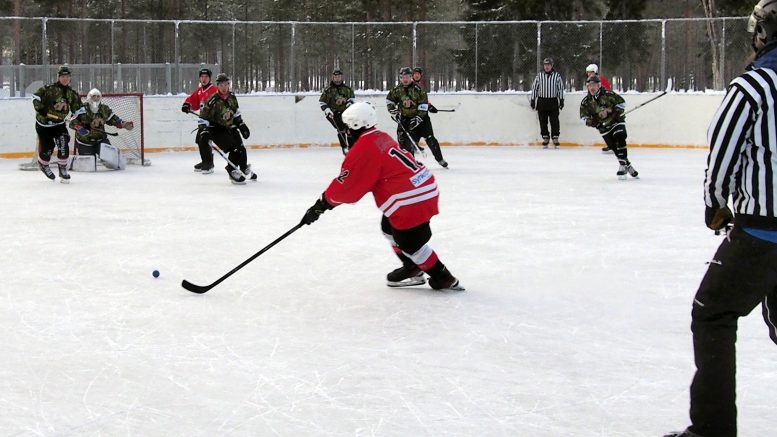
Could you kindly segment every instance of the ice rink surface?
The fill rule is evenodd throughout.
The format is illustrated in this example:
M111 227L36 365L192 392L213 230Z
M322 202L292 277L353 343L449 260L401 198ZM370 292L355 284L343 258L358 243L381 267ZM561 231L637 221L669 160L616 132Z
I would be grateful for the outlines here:
M52 183L39 172L16 171L18 161L0 160L2 220L0 279L0 436L581 436L655 436L687 426L688 390L693 371L690 325L691 299L720 239L704 228L702 188L705 150L632 149L630 156L642 179L617 181L615 158L594 148L458 147L443 150L452 169L444 170L428 159L441 190L441 214L432 220L432 246L468 291L441 294L428 288L389 289L383 279L398 263L379 230L379 212L368 195L357 206L340 206L292 235L207 294L195 295L180 288L182 278L198 284L210 283L295 225L339 170L340 150L331 148L248 151L261 181L233 187L222 169L206 177L190 170L199 159L194 153L152 154L153 166L99 174L73 173L71 185ZM777 385L777 348L769 339L759 309L740 323L738 350L738 396L740 436L773 436L777 425L774 389Z

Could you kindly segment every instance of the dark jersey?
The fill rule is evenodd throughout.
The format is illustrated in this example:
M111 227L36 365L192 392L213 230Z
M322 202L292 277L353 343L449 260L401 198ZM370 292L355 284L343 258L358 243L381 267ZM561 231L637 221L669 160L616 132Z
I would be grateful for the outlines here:
M236 127L243 123L237 99L231 91L225 99L218 93L211 95L207 100L200 113L201 123L209 127L218 126L227 128Z
M608 130L615 124L624 122L625 101L621 96L611 91L610 92L601 87L595 95L588 94L582 101L580 107L580 117L588 124L598 128L600 132ZM602 117L603 113L607 116Z
M426 92L421 89L415 82L407 86L400 84L394 87L388 94L386 100L388 109L397 108L402 116L407 118L411 118L417 115L423 117L427 116L428 106L428 98Z
M76 139L83 143L96 143L106 139L105 124L121 128L123 127L123 120L115 114L109 106L100 103L96 112L92 112L91 108L88 104L83 107L84 111L83 115L78 119L71 120L70 124L70 128L76 130ZM89 130L88 134L84 135L79 134L78 129L80 126Z
M57 82L42 87L33 94L33 105L36 112L36 120L39 125L44 126L52 126L65 123L66 117L72 113L75 119L82 115L84 111L81 99L77 92L68 86L64 86Z
M321 109L322 110L329 108L336 113L341 113L351 104L355 102L353 89L343 83L337 86L334 82L330 82L330 85L323 91L319 101Z

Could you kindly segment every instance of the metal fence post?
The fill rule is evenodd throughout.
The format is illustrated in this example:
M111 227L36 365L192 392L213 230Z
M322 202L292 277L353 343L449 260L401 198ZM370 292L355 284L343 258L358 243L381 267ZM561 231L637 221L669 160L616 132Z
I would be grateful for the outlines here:
M666 87L667 82L666 71L666 25L667 21L662 19L662 26L661 33L662 37L661 46L661 64L660 68L661 74L661 87Z
M172 68L171 64L168 62L166 63L165 64L165 70L166 88L168 93L172 94L172 85L173 87L172 78Z
M296 22L291 22L291 41L289 65L291 84L290 91L297 92L297 86L295 66L295 56L296 34Z
M417 56L417 22L413 22L412 29L412 65L414 66L418 65Z
M478 69L479 65L478 56L478 23L475 23L475 55L474 53L475 61L475 69L474 67L475 74L475 78L474 91L478 91L479 86L478 85Z
M48 47L47 34L47 21L48 19L44 17L42 20L42 58L44 70L44 80L47 82L51 81L49 65ZM21 82L22 90L24 89L24 82Z
M116 91L122 92L124 88L123 84L122 73L122 66L121 62L116 64L117 73L116 77L117 77L116 83L117 89Z
M722 23L722 32L720 44L720 65L719 70L720 84L715 84L716 88L718 86L725 88L725 74L726 52L726 20L727 19L723 18Z
M599 37L599 60L598 64L599 70L601 73L603 66L603 21L598 22L600 26Z
M236 52L235 46L236 44L236 23L233 22L232 25L232 74L233 80L238 77L237 73ZM248 91L248 90L244 88L244 91ZM242 82L245 84L245 81Z
M25 75L25 64L21 63L19 66L19 91L20 97L26 97Z
M182 82L182 77L180 69L180 50L179 31L179 27L180 21L176 20L174 23L174 58L176 69L176 75L174 88L172 93L177 93L182 87L181 80Z
M351 23L351 73L352 81L356 79L355 52L355 24Z
M541 22L537 22L537 50L536 69L538 72L541 68L542 56L541 41L542 39Z

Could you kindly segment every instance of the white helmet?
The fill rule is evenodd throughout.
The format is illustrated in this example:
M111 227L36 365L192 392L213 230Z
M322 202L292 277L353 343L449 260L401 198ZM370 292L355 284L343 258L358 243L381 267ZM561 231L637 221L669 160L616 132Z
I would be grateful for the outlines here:
M595 64L591 64L586 67L586 72L589 72L598 73L598 66Z
M752 33L753 37L753 48L757 51L761 49L766 44L767 40L774 38L777 34L777 1L773 0L760 0L755 6L748 23L748 32Z
M361 130L359 129L374 127L377 123L377 117L375 109L371 104L364 102L356 102L348 107L342 114L342 120L350 130Z
M102 95L100 91L96 88L89 91L87 95L87 101L93 113L98 111Z

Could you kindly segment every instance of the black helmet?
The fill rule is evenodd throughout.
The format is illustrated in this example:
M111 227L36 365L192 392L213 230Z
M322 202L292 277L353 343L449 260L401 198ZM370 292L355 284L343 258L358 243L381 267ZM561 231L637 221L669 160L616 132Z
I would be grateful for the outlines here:
M416 67L414 68L413 69L414 74L416 72L420 73L422 76L424 72L423 68L419 67Z
M57 74L59 76L70 76L72 72L68 65L62 65L64 66L59 67Z
M412 75L412 69L411 71L410 67L402 67L399 71L400 76L405 75Z
M203 68L199 70L199 74L200 76L204 74L208 76L208 77L212 77L212 72L210 69L206 68Z
M338 69L334 69L332 73L332 75L343 75L343 74L342 70Z
M553 59L548 57L543 60L543 64L548 64L553 65Z
M601 82L599 76L596 74L594 74L587 78L585 81L586 84L593 83L599 83Z
M221 73L217 76L216 81L217 84L230 81L230 78L225 73Z

